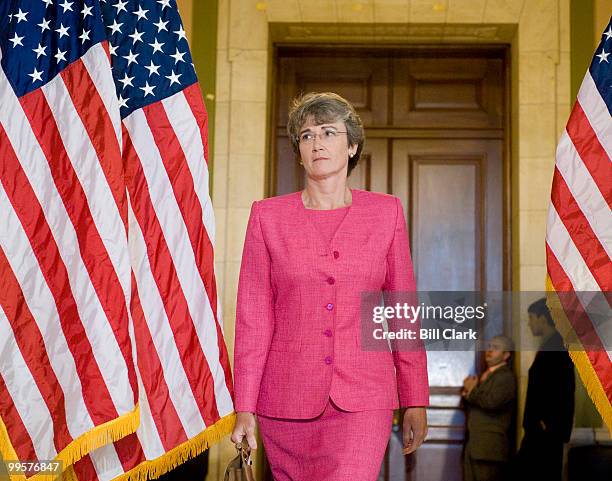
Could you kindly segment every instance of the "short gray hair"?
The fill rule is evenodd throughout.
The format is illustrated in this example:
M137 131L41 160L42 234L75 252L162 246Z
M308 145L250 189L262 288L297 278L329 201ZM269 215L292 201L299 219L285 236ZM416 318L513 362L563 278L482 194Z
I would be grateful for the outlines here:
M515 349L515 344L513 340L509 337L504 335L497 335L490 339L491 341L496 340L500 340L503 345L503 350L512 353Z
M358 162L362 151L365 139L362 122L354 107L344 98L332 92L311 92L300 96L294 99L290 107L287 131L295 154L299 157L299 134L302 127L311 117L316 124L331 123L342 121L346 125L348 146L357 145L356 154L348 161L348 176Z

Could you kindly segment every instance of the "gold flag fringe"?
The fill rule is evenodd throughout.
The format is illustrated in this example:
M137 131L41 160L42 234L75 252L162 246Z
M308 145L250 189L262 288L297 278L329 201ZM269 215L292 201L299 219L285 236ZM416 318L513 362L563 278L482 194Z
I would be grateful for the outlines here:
M546 280L547 294L547 304L556 323L563 330L562 334L568 334L577 341L568 345L568 351L571 358L587 391L602 419L609 431L612 439L612 406L600 381L582 345L578 345L579 341L567 317L558 297L551 279L548 275Z
M584 351L570 351L569 353L576 367L588 393L600 414L609 431L612 440L612 407L597 375L592 366L588 357Z
M204 430L194 437L170 450L160 457L153 460L143 462L131 470L113 479L113 481L146 481L157 478L186 461L200 454L232 431L235 425L236 414L232 412ZM68 475L64 481L72 481Z
M66 469L62 475L63 476L56 481L78 481L78 479L74 470L74 466L72 465Z
M90 452L109 443L117 441L135 432L140 423L139 406L137 405L132 411L112 420L97 426L78 437L58 453L53 460L61 462L63 471ZM19 460L9 438L4 422L0 418L0 454L5 461L12 460L27 461ZM27 481L46 481L58 476L55 474L41 473L27 478ZM10 481L24 481L26 477L22 475L9 475Z

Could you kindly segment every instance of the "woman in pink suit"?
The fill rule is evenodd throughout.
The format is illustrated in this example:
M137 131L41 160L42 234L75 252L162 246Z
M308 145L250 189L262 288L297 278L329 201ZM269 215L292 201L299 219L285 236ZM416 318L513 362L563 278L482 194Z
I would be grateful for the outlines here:
M247 228L238 289L234 360L236 425L231 440L239 443L245 436L249 445L255 449L255 415L275 481L376 481L391 430L393 409L406 408L403 421L405 454L412 452L423 442L427 429L425 406L430 403L425 352L421 350L374 352L360 348L360 293L366 291L415 291L405 218L400 201L395 196L347 188L347 177L359 160L365 138L361 121L350 103L333 93L310 93L296 100L289 115L288 134L306 172L306 188L302 191L253 202Z

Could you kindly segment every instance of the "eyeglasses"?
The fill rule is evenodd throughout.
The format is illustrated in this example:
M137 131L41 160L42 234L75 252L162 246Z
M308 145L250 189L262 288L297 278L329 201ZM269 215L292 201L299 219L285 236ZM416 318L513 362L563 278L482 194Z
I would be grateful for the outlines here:
M330 128L325 128L321 134L310 132L305 132L298 136L297 140L299 144L309 145L313 144L316 137L319 137L319 141L325 144L329 144L333 142L341 134L348 134L348 131L338 131L334 129Z

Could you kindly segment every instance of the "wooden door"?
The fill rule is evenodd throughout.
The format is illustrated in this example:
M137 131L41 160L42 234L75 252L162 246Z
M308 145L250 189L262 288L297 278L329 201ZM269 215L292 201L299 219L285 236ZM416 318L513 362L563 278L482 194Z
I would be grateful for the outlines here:
M505 129L506 52L502 49L457 50L452 48L388 50L299 49L277 48L275 99L272 139L271 196L303 189L303 173L293 156L285 131L288 101L302 91L334 91L351 101L362 118L366 132L366 142L360 162L349 178L349 186L397 195L402 201L411 238L412 257L419 291L500 291L509 286L508 212L509 198L507 167L504 154L508 141ZM406 460L397 449L402 437L396 428L381 471L380 480L449 481L462 480L461 460L466 422L459 395L463 378L476 370L479 360L476 352L428 352L431 406L428 410L429 434L427 441L411 459Z

